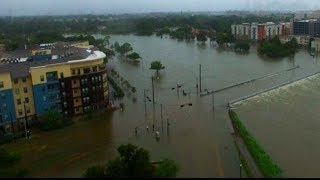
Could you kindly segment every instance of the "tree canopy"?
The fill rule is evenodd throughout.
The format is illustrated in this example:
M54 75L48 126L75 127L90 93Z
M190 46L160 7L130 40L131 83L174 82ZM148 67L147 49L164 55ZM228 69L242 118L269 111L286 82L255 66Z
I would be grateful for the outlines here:
M297 40L294 38L292 38L289 42L282 44L279 38L277 36L267 40L265 40L259 41L258 52L259 54L264 55L265 55L272 58L289 56L292 55L294 55L297 50L299 46Z
M133 50L133 49L130 43L125 43L122 45L121 46L116 42L118 44L113 45L115 46L115 50L122 55L124 55Z
M156 70L158 72L160 70L165 69L165 65L164 67L160 61L155 61L151 62L151 64L150 69Z
M140 59L141 58L139 54L135 52L132 53L127 55L127 58L134 60Z
M93 166L87 169L84 175L86 177L174 177L178 171L178 167L174 161L167 159L161 162L159 166L154 170L151 162L150 161L150 156L148 151L144 149L131 144L128 144L119 146L117 151L121 155L113 160L108 161L105 166Z
M250 47L250 43L245 41L237 41L235 44L235 51L240 52L249 52Z
M200 31L200 32L197 36L197 40L200 41L204 42L207 41L207 37L206 34Z

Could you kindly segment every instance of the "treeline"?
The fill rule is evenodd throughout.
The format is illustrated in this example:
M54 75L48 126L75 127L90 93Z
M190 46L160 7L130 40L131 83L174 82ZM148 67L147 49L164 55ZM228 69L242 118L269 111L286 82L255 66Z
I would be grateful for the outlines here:
M294 38L292 38L289 42L283 43L282 44L280 40L277 36L268 40L262 40L258 42L258 53L262 55L266 55L268 57L275 58L280 57L284 57L292 55L294 55L297 50L299 47L297 40Z
M35 43L52 42L62 38L62 35L68 33L91 34L97 33L120 34L134 33L138 35L150 35L154 33L162 34L168 34L179 39L192 39L194 38L191 32L191 27L202 30L208 30L212 29L219 33L231 33L230 25L234 23L251 22L263 22L272 21L276 22L283 21L288 21L291 16L260 16L254 15L238 16L234 15L230 16L216 15L218 16L196 15L172 15L155 17L153 16L127 16L123 17L111 16L52 16L30 17L6 17L0 18L0 43L6 44L8 49L14 49L22 44ZM174 31L167 31L171 28L175 28L179 27L181 28Z

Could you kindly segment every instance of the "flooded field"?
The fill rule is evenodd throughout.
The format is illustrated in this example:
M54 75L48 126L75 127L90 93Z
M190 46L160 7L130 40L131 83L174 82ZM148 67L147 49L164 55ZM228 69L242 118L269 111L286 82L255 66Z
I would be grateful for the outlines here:
M117 56L108 62L108 68L117 70L123 78L129 81L131 85L136 87L137 102L133 102L130 95L115 103L123 102L125 106L124 112L118 111L111 115L106 114L98 114L87 120L80 121L69 127L56 131L44 133L35 133L30 143L21 140L15 145L9 144L4 147L9 149L17 150L23 153L22 165L31 169L31 175L37 177L81 177L88 166L99 163L104 163L117 155L116 147L123 143L132 143L140 146L150 151L152 161L167 157L176 161L180 165L179 177L239 177L239 158L229 129L230 123L226 107L226 102L273 86L306 75L319 71L318 60L304 51L297 53L294 59L287 58L276 60L263 59L257 55L254 46L247 55L217 49L208 43L204 44L195 41L187 42L153 36L112 35L110 41L122 43L127 42L132 44L134 51L138 52L142 58L140 64L136 65L130 64ZM199 91L196 87L199 76L199 64L202 64L202 89L217 89L256 77L285 70L294 66L293 62L300 65L300 68L254 82L222 91L214 95L214 99L210 96L199 97ZM154 83L155 95L155 121L153 117L153 102L147 102L146 117L142 91L147 90L147 97L152 98L151 77L156 73L148 68L153 60L160 60L166 68L160 72L160 79L156 79ZM253 106L244 111L258 123L263 120L258 118L263 108L256 110L257 106ZM153 124L160 133L161 141L157 142L151 129ZM283 110L282 117L286 117L291 111L288 104L280 105ZM256 128L256 132L266 132L263 136L268 136L269 131L263 126L267 122L261 122L261 127ZM178 91L171 88L176 87L178 82L183 87ZM179 107L186 103L192 103L192 106ZM133 133L136 126L138 130L138 137ZM289 157L286 163L290 164L294 159ZM287 142L299 140L296 138L291 140L288 135ZM271 122L268 126L281 123ZM281 97L286 98L286 93L282 93ZM276 113L272 113L271 117L277 117ZM186 96L182 95L182 91L187 92ZM163 117L161 120L161 103ZM149 125L149 133L145 130ZM301 109L304 105L298 103ZM170 126L166 125L169 120ZM95 37L102 37L100 34ZM287 149L282 149L284 153Z
M285 177L319 177L320 173L318 164L320 157L318 154L320 150L319 137L320 139L320 117L319 113L320 101L320 75L316 75L311 77L260 95L254 97L234 105L238 114L248 129L258 141L278 164L283 168Z

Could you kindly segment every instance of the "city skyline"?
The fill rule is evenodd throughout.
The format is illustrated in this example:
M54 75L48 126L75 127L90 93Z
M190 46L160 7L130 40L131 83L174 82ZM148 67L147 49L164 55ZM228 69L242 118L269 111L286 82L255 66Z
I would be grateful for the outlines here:
M320 2L316 0L307 0L303 1L295 0L266 0L262 1L258 0L223 0L225 1L217 0L163 0L159 1L141 0L94 0L90 1L78 0L34 0L23 1L15 0L1 0L0 5L0 16L46 15L92 14L111 14L134 13L165 12L197 11L224 11L228 10L267 11L289 11L312 10L320 9Z

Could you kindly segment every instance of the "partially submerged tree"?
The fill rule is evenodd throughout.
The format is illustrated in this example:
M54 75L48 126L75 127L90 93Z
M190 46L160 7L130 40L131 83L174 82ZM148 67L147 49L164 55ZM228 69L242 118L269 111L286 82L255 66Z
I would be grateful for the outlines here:
M205 33L201 32L197 35L197 40L203 42L207 41L207 37L206 37Z
M132 53L127 55L127 59L128 58L132 60L136 60L141 58L139 54L135 52Z
M150 69L156 70L157 75L159 72L159 70L165 69L165 65L164 67L160 61L153 61L152 63L151 61L151 65Z
M133 50L132 46L130 46L132 45L128 43L124 43L124 44L117 48L116 47L117 52L118 52L122 55L124 55Z

